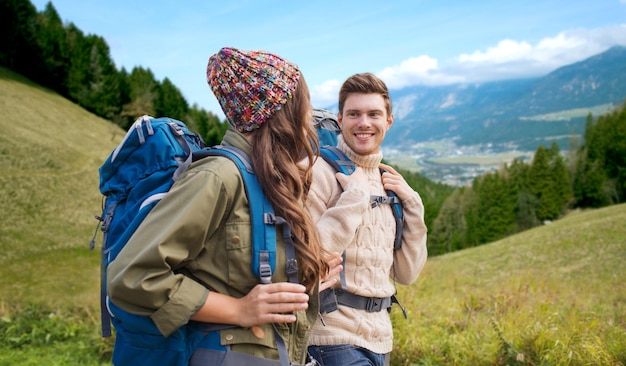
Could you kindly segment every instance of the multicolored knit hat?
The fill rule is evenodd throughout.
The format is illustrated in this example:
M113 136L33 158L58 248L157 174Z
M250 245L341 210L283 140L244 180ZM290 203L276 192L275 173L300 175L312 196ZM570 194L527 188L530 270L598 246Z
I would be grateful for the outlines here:
M241 132L248 131L258 128L290 99L296 89L300 73L298 66L276 55L262 51L245 51L227 47L210 57L207 69L207 80L231 126Z

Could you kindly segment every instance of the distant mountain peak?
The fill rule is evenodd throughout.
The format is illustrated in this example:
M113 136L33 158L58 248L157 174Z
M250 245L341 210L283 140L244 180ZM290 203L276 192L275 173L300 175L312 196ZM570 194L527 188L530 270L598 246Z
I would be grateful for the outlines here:
M622 104L626 96L626 46L613 46L603 52L578 62L558 68L542 77L489 82L469 85L461 84L434 87L418 86L391 91L395 116L394 127L389 132L385 141L386 146L409 146L417 142L452 138L461 144L511 143L521 145L558 135L568 135L580 133L584 124L585 109L591 111L599 106ZM549 124L529 117L575 110L578 112L556 117Z

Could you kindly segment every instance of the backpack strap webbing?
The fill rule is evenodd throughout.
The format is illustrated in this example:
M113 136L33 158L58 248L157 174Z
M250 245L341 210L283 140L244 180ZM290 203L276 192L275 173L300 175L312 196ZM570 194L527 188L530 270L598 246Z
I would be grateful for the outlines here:
M111 316L108 310L107 305L106 278L106 267L105 262L108 249L104 244L107 243L107 238L109 227L113 219L113 216L118 203L116 203L109 206L108 208L101 217L97 216L96 218L100 221L102 230L104 234L103 243L101 250L100 297L101 327L101 331L102 337L109 337L112 335Z
M403 210L402 203L396 193L390 190L386 190L387 197L373 196L371 197L373 201L373 205L381 204L382 203L391 205L390 206L395 219L396 225L396 234L394 242L394 249L397 250L401 248L402 242L403 218ZM381 175L387 170L381 168Z
M275 215L273 206L263 191L254 172L249 156L239 149L233 146L219 145L204 149L193 153L193 160L196 161L208 156L222 156L230 159L238 167L243 180L249 203L252 226L252 236L254 252L252 263L252 270L262 283L271 283L271 279L276 260L276 224L282 225L282 235L284 239L286 248L286 271L290 282L297 283L297 262L295 258L295 250L293 246L290 224L283 218Z
M329 164L335 168L335 170L344 174L349 175L353 173L355 169L354 163L340 150L335 146L324 146L320 148L320 156Z

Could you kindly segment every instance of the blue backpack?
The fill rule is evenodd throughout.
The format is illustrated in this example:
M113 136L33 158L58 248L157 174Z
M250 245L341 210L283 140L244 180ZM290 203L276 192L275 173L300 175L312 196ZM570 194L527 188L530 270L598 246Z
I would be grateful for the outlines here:
M111 336L110 317L107 308L106 281L106 268L114 260L140 224L155 205L169 190L176 179L191 163L192 152L204 148L204 143L200 137L188 130L186 125L179 121L167 118L155 119L144 116L136 120L120 143L100 168L100 191L106 198L104 202L102 216L95 217L101 221L101 229L103 233L101 272L101 310L102 332L103 336ZM93 250L95 243L93 239L90 245Z
M341 131L335 114L325 109L314 109L313 112L314 126L317 132L320 146L336 146L337 142L337 137Z
M149 317L134 315L123 310L108 300L106 289L106 268L117 256L135 231L151 210L169 190L177 178L194 161L207 156L221 156L231 159L237 166L244 181L251 208L254 255L252 269L262 283L270 283L276 260L276 225L282 225L282 234L286 240L287 274L290 281L297 282L297 268L290 228L285 220L275 215L272 205L263 192L254 173L248 156L233 146L215 146L207 148L200 137L189 130L183 122L168 118L152 118L144 115L130 127L125 137L100 168L100 191L105 197L102 216L97 217L101 222L103 234L101 277L101 306L102 336L112 335L111 323L116 328L116 342L113 362L117 364L148 363L167 365L186 364L196 345L206 337L207 326L192 322L168 337L163 336ZM96 246L93 239L90 247Z

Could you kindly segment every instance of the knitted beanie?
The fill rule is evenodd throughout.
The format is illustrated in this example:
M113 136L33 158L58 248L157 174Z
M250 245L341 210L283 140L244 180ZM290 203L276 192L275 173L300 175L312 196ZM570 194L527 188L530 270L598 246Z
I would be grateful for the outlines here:
M262 51L245 51L228 47L224 47L217 53L210 57L207 69L207 80L223 111L230 125L241 132L249 131L258 128L290 99L296 89L300 73L298 66L276 55Z

